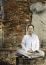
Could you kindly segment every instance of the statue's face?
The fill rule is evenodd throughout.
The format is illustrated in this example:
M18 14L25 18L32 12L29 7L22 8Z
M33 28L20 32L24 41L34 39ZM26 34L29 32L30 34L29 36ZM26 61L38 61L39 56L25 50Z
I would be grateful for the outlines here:
M38 14L36 13L41 13L45 11L46 9L46 4L45 4L41 2L35 2L37 3L33 3L30 7L30 9L32 12Z
M33 26L29 26L28 29L28 33L31 35L33 32Z

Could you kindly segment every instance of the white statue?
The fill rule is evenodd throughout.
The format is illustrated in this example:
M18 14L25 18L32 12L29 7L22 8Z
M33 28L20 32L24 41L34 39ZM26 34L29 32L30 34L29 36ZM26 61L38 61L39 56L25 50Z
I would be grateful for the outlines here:
M39 36L40 40L44 40L42 41L46 42L46 2L45 4L40 2L36 2L38 3L34 3L30 6L30 10L33 12L32 17L32 23L35 27L35 31Z

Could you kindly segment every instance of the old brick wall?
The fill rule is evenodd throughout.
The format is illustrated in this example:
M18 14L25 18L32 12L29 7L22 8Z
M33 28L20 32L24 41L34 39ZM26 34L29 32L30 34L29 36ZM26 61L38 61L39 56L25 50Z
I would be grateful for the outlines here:
M26 32L26 26L31 23L31 12L29 10L29 4L27 0L18 1L16 0L10 0L6 1L4 5L5 19L7 21L3 22L4 26L4 47L16 47L16 45L19 45L19 42L20 44L23 36Z

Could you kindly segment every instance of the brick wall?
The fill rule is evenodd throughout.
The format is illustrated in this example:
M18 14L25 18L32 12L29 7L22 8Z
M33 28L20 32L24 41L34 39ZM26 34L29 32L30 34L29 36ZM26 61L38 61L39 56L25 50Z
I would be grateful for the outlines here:
M22 0L18 2L18 0L10 0L6 1L4 5L5 19L7 21L3 22L4 24L4 47L15 47L13 46L17 47L15 46L20 44L18 43L22 43L21 42L23 36L26 32L26 26L31 23L31 12L29 10L29 4L27 0L23 0L22 2ZM12 41L11 42L11 40L12 40Z

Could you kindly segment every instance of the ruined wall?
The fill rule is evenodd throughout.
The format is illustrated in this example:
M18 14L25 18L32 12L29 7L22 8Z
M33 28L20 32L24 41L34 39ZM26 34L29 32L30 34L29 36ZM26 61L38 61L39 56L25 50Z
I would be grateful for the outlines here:
M25 33L26 35L26 26L31 23L31 12L29 10L29 4L27 0L20 1L14 0L10 0L6 1L4 5L5 19L7 21L3 22L4 26L4 47L16 47L16 46L20 44L18 43L21 43L22 38Z

